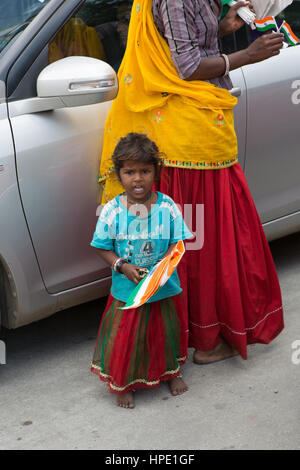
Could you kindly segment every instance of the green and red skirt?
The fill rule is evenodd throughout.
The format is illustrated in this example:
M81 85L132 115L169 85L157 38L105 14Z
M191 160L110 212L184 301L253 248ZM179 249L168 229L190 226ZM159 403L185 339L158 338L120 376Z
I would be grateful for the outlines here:
M141 388L151 388L157 386L163 381L167 381L180 374L180 365L186 361L187 355L188 333L188 323L187 314L183 306L181 295L146 304L136 309L120 310L125 304L110 295L100 325L91 366L91 371L99 376L102 381L107 382L111 392L118 394Z

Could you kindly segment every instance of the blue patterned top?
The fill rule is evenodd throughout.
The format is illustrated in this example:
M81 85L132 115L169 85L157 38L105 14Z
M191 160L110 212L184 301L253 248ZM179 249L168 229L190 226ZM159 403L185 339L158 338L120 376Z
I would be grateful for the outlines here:
M157 192L158 198L149 213L137 215L128 210L120 201L120 194L104 206L100 214L96 227L91 246L102 249L114 251L118 257L122 257L134 265L151 269L156 262L162 258L168 249L170 244L193 237L193 235L186 226L181 213L174 201L167 195ZM126 302L129 296L136 285L123 274L112 271L112 284L111 293L114 298ZM182 291L176 269L167 282L148 302L152 302L176 295Z

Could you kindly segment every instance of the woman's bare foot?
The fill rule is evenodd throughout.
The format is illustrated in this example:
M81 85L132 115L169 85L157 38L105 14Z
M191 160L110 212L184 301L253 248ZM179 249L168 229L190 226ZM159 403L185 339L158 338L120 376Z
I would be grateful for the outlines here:
M131 409L135 407L134 401L133 392L126 392L117 396L117 405L125 408L131 408Z
M168 384L172 395L177 396L175 395L180 395L187 391L188 389L187 385L185 383L182 378L178 376L168 381Z
M239 353L230 346L223 340L213 349L206 351L195 350L193 357L193 362L200 365L212 363L219 361L238 355Z

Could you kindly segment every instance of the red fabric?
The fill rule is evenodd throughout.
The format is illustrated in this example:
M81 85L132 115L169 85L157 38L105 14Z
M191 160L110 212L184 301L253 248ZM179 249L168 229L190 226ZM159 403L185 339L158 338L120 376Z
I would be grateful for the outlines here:
M162 381L168 380L180 374L180 364L184 363L187 357L188 334L187 315L183 307L181 295L147 304L137 309L121 310L117 307L125 306L123 302L116 301L110 294L100 325L92 363L91 371L98 375L100 379L108 383L111 393L122 393L140 388L151 388L158 385Z
M194 170L174 168L163 168L161 179L156 188L169 196L182 207L184 216L184 204L193 204L193 220L195 220L195 204L204 204L204 244L201 250L187 250L178 268L183 294L184 301L189 313L189 346L199 350L211 350L220 342L222 337L246 359L247 355L247 344L256 343L268 343L278 335L284 326L283 319L281 292L272 256L243 172L238 163L231 167L217 170Z

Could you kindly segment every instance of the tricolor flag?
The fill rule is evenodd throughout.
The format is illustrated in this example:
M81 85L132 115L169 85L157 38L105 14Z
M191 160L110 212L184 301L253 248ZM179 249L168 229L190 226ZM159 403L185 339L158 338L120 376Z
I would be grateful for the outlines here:
M168 256L164 257L161 261L154 266L149 273L136 287L128 299L126 305L120 309L127 309L136 308L147 302L167 281L175 270L185 251L183 241L179 241Z
M299 38L294 34L291 28L287 22L285 21L281 24L280 30L285 36L285 38L289 44L294 45L295 45L299 42Z
M254 22L256 26L257 30L262 32L265 31L272 29L278 30L277 24L275 19L273 16L269 16L259 20L257 20L255 18Z

